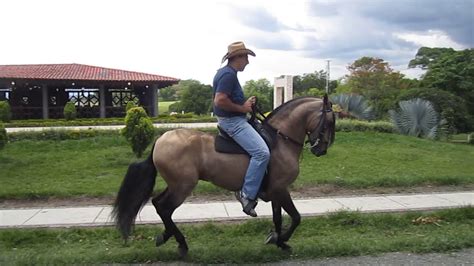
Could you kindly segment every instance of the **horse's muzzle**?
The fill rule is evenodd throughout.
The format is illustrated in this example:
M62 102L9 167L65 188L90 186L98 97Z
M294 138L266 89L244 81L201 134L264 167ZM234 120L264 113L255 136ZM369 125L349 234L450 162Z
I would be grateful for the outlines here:
M311 152L317 157L319 157L327 154L327 150L323 150L319 147L315 147L311 149Z

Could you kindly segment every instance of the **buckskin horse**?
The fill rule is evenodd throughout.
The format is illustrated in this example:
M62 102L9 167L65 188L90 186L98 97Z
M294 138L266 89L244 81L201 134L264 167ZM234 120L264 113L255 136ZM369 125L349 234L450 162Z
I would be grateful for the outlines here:
M126 241L130 234L137 214L151 196L158 171L168 186L157 196L151 200L165 227L164 232L156 237L156 247L163 244L173 235L178 243L179 254L184 257L189 250L185 238L172 219L172 214L187 198L200 180L208 181L227 190L236 191L241 189L249 160L248 154L228 154L215 151L215 135L189 129L177 129L165 133L155 141L151 153L145 161L132 163L129 167L116 199L112 213L118 229ZM307 135L311 152L318 157L326 154L327 150L335 138L335 117L327 95L322 99L311 97L296 98L276 108L262 123L263 127L273 132L276 137L267 173L259 197L265 201L271 201L273 214L274 231L269 235L266 242L274 244L284 250L291 249L286 243L300 223L301 217L294 204L288 190L289 185L293 183L299 174L299 158L304 146L304 142ZM282 207L291 218L291 224L287 231L282 232Z

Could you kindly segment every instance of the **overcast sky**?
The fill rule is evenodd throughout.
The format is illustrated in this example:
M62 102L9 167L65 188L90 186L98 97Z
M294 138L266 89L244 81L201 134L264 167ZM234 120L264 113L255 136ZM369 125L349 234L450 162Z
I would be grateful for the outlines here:
M393 68L412 75L406 71L409 60L413 59L417 51L421 46L463 49L474 47L474 0L360 0L332 1L314 0L310 1L286 0L198 0L79 0L1 0L0 30L2 38L0 42L0 64L30 64L75 63L164 75L184 79L195 79L210 85L230 42L244 41L257 55L243 73L238 73L241 84L250 79L268 78L272 84L275 77L283 74L298 75L326 69L326 60L331 60L331 78L336 79L347 73L347 66L362 56L379 57L390 63Z

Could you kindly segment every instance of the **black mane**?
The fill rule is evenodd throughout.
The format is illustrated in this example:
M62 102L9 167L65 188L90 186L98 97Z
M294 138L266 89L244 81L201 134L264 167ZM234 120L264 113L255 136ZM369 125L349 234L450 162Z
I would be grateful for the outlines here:
M272 117L281 112L285 112L285 111L294 109L294 105L300 104L299 103L300 101L308 99L320 99L315 97L309 96L305 96L303 97L299 97L286 102L279 106L274 110L265 118L264 123L269 122Z

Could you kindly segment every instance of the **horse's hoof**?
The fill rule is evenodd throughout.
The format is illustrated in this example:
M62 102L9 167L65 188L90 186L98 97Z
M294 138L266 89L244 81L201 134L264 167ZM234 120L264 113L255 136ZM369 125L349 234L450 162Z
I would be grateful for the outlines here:
M179 246L178 249L179 255L181 259L183 259L187 257L188 251L188 247L186 246Z
M292 252L292 250L291 246L290 246L285 243L281 243L277 244L282 250L283 251L290 253Z
M266 239L265 244L276 244L278 239L278 234L275 232L270 232Z
M156 247L158 247L162 245L166 242L162 234L160 234L156 236L156 243L155 241Z

